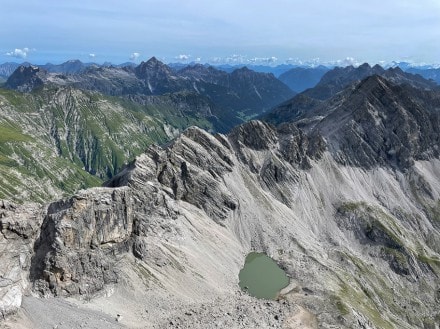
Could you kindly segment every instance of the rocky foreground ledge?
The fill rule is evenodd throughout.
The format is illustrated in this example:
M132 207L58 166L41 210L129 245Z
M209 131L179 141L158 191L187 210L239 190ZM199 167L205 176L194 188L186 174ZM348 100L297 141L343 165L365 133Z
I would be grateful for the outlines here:
M198 128L190 128L164 148L153 146L137 158L103 187L81 191L71 198L46 205L13 205L3 201L0 206L0 309L5 321L3 325L32 323L43 327L30 310L45 309L39 302L45 296L48 308L65 300L81 308L65 307L73 314L88 314L83 320L87 322L99 312L106 319L119 316L116 326L163 328L167 327L192 328L230 327L243 328L268 327L301 328L433 328L439 323L440 227L440 162L433 153L420 160L408 152L409 165L400 168L390 162L362 167L357 153L349 153L343 158L337 156L342 148L325 129L300 129L294 124L284 124L276 128L266 123L252 121L235 129L228 135L211 135ZM264 251L278 262L291 278L291 288L283 293L278 301L257 300L240 292L238 285L238 273L249 251ZM55 319L49 325L70 328L60 319ZM110 327L103 319L102 327Z

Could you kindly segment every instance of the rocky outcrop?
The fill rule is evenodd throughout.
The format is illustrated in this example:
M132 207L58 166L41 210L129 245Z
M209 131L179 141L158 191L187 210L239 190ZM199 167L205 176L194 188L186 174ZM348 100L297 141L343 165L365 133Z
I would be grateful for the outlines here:
M132 200L130 191L124 188L116 189L106 189L98 188L85 191L70 199L50 204L41 227L40 235L34 246L35 252L32 261L30 272L30 278L34 282L36 290L44 294L51 292L55 295L90 294L102 289L104 284L118 281L114 267L115 255L129 250L128 242L131 236L133 228Z
M23 295L29 290L29 279L28 275L31 265L31 258L33 254L33 244L38 235L42 220L44 209L35 204L28 204L25 206L20 206L4 201L0 201L0 302L0 317L4 318L7 315L16 312L21 305Z
M43 86L45 80L47 75L47 71L39 69L39 67L30 65L31 66L21 66L16 69L10 76L6 82L6 87L17 90L23 92L29 92L35 89L35 88Z
M106 184L108 186L118 186L122 185L135 186L149 181L156 180L170 192L174 199L188 202L204 210L216 221L220 224L227 216L229 211L236 209L237 205L235 200L219 181L224 174L232 171L233 162L227 140L219 136L219 140L200 129L193 127L184 132L179 138L175 140L165 149L151 147L143 157L138 158L135 162Z

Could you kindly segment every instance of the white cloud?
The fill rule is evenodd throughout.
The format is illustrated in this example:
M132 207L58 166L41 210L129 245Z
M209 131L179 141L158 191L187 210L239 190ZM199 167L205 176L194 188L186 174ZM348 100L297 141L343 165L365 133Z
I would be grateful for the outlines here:
M338 66L344 67L349 66L351 65L356 67L360 65L361 65L361 63L352 57L346 57L345 59L341 60L336 60L334 64Z
M133 61L137 60L140 56L141 54L137 52L133 52L130 56L129 59Z
M248 62L247 57L246 55L242 55L235 54L225 57L212 57L210 60L211 63L218 64L231 64L233 65L238 64L242 64Z
M278 60L278 58L273 56L272 57L262 58L257 57L249 59L249 62L255 64L272 64L277 62Z
M94 59L96 56L96 54L92 53L90 53L89 56L90 59Z
M191 55L183 54L181 54L175 57L176 60L185 61L189 60L191 57Z
M225 58L225 62L228 63L245 63L247 61L246 56L247 55L243 55L233 54L234 55Z
M277 63L278 62L278 58L273 56L271 57L256 57L250 58L249 59L247 55L244 55L235 54L225 57L214 57L210 59L210 62L216 64L228 64L232 65L251 64L265 64L272 65Z
M305 60L304 59L289 57L286 61L285 59L285 64L286 64L309 67L316 67L320 65L324 65L335 66L334 62L326 62L322 61L319 57Z
M6 53L7 56L11 56L17 58L25 59L31 51L29 48L26 47L21 49L17 48L13 51L9 52ZM36 49L31 49L34 50Z

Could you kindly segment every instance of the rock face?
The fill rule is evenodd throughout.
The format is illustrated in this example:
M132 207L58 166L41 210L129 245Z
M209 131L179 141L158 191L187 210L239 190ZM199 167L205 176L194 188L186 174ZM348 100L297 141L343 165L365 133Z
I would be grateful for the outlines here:
M93 189L78 195L69 200L52 203L49 207L41 228L40 235L35 244L35 254L32 260L30 275L31 280L35 280L37 289L44 294L51 292L57 295L84 294L101 290L106 283L116 282L117 278L111 256L105 255L115 251L128 251L126 244L132 233L133 223L131 199L130 192L123 188L113 190L101 189Z
M6 87L17 90L23 92L29 92L33 90L38 87L41 87L44 83L47 73L48 71L42 70L38 67L30 65L32 66L21 66L16 69L6 82Z
M30 268L31 258L33 254L33 245L40 228L44 209L37 205L32 204L28 204L24 207L15 205L4 201L0 201L0 262L1 266L0 273L0 316L3 318L8 314L15 312L21 305L23 294L29 290L29 279L28 275Z
M227 135L212 135L199 128L190 128L163 148L151 146L102 187L83 191L68 199L52 203L43 208L16 208L5 204L0 217L2 257L12 259L21 253L30 256L1 270L14 280L4 282L1 292L4 314L11 312L28 291L48 297L53 295L62 297L75 296L91 300L90 308L118 314L123 311L122 323L130 327L163 328L167 327L212 328L226 325L239 328L261 327L298 328L423 328L439 326L440 277L440 159L436 150L439 122L428 118L431 111L417 102L402 105L406 89L394 86L381 77L372 77L360 83L352 93L354 108L350 108L342 101L325 112L316 112L302 121L275 126L259 121L252 121L237 127ZM257 300L239 291L238 274L249 251L263 251L275 259L289 275L291 282L276 301ZM408 148L409 152L396 152L394 157L381 156L380 150L389 144L376 143L376 139L396 135L390 147ZM38 327L38 319L28 314L28 320ZM429 94L419 91L420 100ZM436 98L429 93L433 107ZM368 135L368 129L374 129L375 135ZM344 149L351 143L353 150Z

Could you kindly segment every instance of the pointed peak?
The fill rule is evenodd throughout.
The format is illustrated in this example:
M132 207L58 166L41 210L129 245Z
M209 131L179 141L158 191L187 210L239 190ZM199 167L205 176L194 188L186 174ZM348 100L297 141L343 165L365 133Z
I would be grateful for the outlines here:
M389 71L395 73L402 74L405 72L398 66L394 67L392 67L388 69Z
M375 70L383 70L383 67L381 65L377 64L375 64L372 68Z
M146 78L152 74L159 74L163 76L167 76L172 75L172 70L165 64L160 61L155 57L151 57L147 62L142 62L136 67L135 68L135 72L138 77L143 79Z
M164 63L160 61L154 56L152 57L149 59L148 59L146 63L149 64L160 64L164 65Z
M135 67L141 67L150 66L148 67L156 66L161 62L157 60L157 58L153 56L154 57L152 57L146 61L141 61L141 63Z

